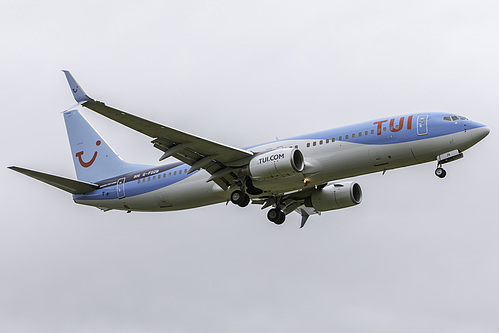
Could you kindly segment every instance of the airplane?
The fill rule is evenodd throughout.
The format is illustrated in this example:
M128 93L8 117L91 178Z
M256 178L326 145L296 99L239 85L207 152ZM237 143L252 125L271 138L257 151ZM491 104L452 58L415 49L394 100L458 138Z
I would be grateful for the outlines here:
M72 194L75 203L97 207L103 211L116 210L146 212L182 210L226 202L245 207L250 203L262 206L262 210L268 208L267 219L279 226L291 212L297 212L301 217L301 229L311 215L357 205L362 202L362 188L356 181L341 181L353 177L434 161L438 164L434 174L440 178L447 176L443 164L462 158L465 151L486 137L490 131L487 126L452 113L436 112L414 113L379 119L274 141L245 148L236 148L184 132L113 108L88 96L68 70L63 70L77 104L63 113L77 177L75 180L15 166L9 168ZM159 162L171 156L178 161L156 166L124 162L74 107L82 106L152 138L153 146L163 152Z

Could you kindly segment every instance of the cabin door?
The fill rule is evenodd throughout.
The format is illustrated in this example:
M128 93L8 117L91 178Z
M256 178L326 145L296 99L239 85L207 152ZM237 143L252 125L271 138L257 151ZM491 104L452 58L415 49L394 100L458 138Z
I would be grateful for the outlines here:
M428 131L428 115L419 115L417 119L417 132L419 136L426 135L427 135Z
M125 191L124 186L126 178L120 178L117 182L117 194L119 199L121 199L125 197Z

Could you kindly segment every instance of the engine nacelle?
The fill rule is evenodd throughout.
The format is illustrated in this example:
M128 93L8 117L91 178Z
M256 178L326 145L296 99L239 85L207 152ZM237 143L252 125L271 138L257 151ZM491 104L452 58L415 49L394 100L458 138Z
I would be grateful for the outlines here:
M304 202L307 207L312 207L317 211L326 211L344 208L360 204L362 200L362 191L360 185L354 182L348 182L341 184L335 184L316 191Z
M260 154L252 158L249 164L248 169L251 177L255 180L261 180L266 179L287 177L303 171L305 165L303 155L300 150L293 148L281 148Z

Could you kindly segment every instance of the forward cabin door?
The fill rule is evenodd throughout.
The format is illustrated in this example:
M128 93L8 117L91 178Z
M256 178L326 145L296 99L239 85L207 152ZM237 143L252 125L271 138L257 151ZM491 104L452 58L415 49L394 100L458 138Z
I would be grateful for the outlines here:
M121 199L125 197L125 191L124 186L126 178L120 178L117 182L117 194L119 199Z
M418 115L417 122L417 132L419 136L426 135L428 134L428 115Z

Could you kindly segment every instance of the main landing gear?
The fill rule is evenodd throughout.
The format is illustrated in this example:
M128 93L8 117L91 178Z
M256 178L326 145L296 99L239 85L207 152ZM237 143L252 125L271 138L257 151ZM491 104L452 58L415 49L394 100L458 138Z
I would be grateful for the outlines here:
M284 223L286 216L284 212L277 208L273 208L269 210L267 216L270 221L276 223L274 224L280 225L283 223Z
M230 199L232 203L233 203L241 207L246 207L250 203L250 199L249 195L244 192L240 190L235 190L237 191L232 192Z
M236 190L230 195L230 200L232 203L241 207L246 207L250 202L250 198L248 194L241 190ZM270 221L280 226L284 222L286 218L286 214L282 210L278 208L273 208L268 211L267 216Z

